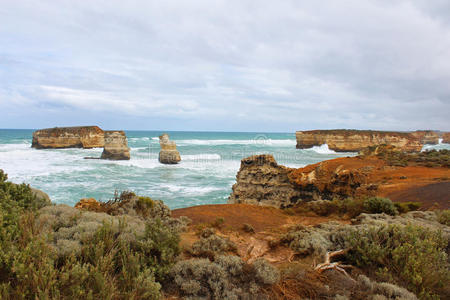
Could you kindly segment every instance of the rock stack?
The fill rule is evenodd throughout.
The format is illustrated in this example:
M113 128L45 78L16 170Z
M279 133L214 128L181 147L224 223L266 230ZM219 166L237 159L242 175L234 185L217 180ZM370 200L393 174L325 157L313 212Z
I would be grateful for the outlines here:
M124 131L104 131L104 137L105 143L103 152L100 159L119 160L130 160L130 149L128 146L127 139Z
M181 159L179 152L177 151L175 142L169 140L169 135L165 133L159 137L159 140L161 149L159 155L159 162L165 164L177 164Z
M38 149L47 149L70 148L83 148L87 149L89 148L104 147L104 131L97 126L78 126L76 127L58 127L38 130L33 133L32 147Z

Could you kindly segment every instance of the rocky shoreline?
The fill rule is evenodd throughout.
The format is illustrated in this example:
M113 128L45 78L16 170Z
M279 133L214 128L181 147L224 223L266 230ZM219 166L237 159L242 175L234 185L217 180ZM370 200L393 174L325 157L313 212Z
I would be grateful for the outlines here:
M426 194L425 206L437 205L442 208L450 208L450 194L444 192L450 184L450 151L442 151L441 164L430 165L431 160L437 163L438 159L434 153L418 155L406 154L400 159L394 155L401 152L375 148L372 153L353 157L339 158L321 162L297 169L293 169L278 165L272 155L257 155L243 159L229 198L228 203L238 203L255 204L280 208L292 207L308 201L326 200L380 196L388 197L395 201L408 201L421 198L420 191ZM413 194L417 195L412 198L408 196ZM414 163L415 159L422 163ZM397 161L388 155L394 156Z
M0 169L0 259L0 296L32 298L37 295L42 298L86 298L90 297L118 299L356 299L445 299L450 293L448 285L450 265L448 261L450 238L450 201L448 191L450 184L450 150L409 153L390 144L364 148L358 156L333 159L295 169L279 165L272 155L255 155L242 159L228 204L195 206L171 211L162 201L124 191L105 202L90 198L81 200L73 207L52 204L45 193L7 181L7 176ZM127 141L124 131L104 131L103 158L122 159ZM176 146L163 134L160 157L169 156L171 164ZM46 282L53 282L51 289L47 289Z

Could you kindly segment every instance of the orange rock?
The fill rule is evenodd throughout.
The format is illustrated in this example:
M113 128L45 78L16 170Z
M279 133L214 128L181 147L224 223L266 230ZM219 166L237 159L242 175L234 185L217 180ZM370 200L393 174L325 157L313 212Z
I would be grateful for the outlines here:
M281 208L290 207L302 201L344 199L349 197L356 198L363 198L369 196L379 196L388 197L395 201L420 201L425 208L430 207L437 203L439 207L446 208L450 207L450 195L448 191L450 184L450 167L439 167L409 166L404 167L390 166L386 161L373 156L364 156L339 158L321 162L297 169L292 169L278 165L271 155L260 155L243 159L232 190L228 203L256 204Z
M37 149L58 148L89 148L104 147L104 131L97 126L80 126L78 127L59 127L38 130L33 133L32 147Z
M102 211L102 206L100 202L93 198L82 198L75 206L75 208L80 209L92 211Z
M447 132L442 134L442 140L443 138L442 142L444 143L446 143L450 144L450 132Z
M383 144L392 145L404 151L411 152L420 151L423 146L422 141L411 133L403 132L372 131L370 130L346 130L340 129L338 130L323 130L301 131L296 131L297 147L299 149L310 148L314 146L319 146L323 144L327 144L329 149L340 152L357 152L364 148Z

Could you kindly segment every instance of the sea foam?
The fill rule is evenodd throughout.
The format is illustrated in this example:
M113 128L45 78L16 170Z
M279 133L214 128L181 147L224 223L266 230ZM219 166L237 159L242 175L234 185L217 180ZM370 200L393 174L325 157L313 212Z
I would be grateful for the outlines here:
M335 154L337 153L333 150L330 150L327 144L323 144L319 146L314 146L311 148L305 150L310 150L320 154Z

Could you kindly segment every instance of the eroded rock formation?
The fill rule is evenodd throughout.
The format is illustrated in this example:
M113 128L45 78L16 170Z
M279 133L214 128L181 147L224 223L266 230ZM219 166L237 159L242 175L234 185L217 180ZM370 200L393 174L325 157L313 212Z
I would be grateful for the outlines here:
M119 160L130 160L130 149L128 146L127 139L124 131L104 131L104 137L105 143L103 152L100 159Z
M38 130L33 133L32 147L39 149L73 148L89 148L104 147L104 131L97 126L80 126L78 127L58 127Z
M170 141L169 138L168 134L165 133L159 137L159 140L161 149L159 155L159 161L164 164L177 164L181 159L180 155L177 149L176 148L176 144L174 141Z
M439 133L434 131L428 130L419 130L421 131L417 131L410 133L414 136L419 139L422 144L429 144L434 145L439 143Z
M450 184L450 168L442 166L428 167L409 163L405 166L393 166L389 161L376 156L363 156L339 158L321 162L297 169L292 169L278 165L271 155L258 155L243 159L229 198L229 203L241 203L256 204L281 208L290 207L302 201L344 199L349 197L356 198L363 198L369 196L379 196L388 197L395 201L426 201L423 206L427 207L435 204L442 207L448 207L450 202L450 195L448 195L448 188Z
M445 132L447 133L443 133L442 136L442 143L446 143L450 144L450 132Z
M235 183L232 188L232 193L229 199L228 203L236 203L257 204L266 206L281 207L289 207L299 200L301 193L291 182L288 177L290 169L284 166L278 165L272 155L257 155L242 159L240 169L237 174Z
M421 150L423 145L420 140L411 133L374 131L365 130L314 130L310 131L296 131L297 147L299 149L310 148L314 146L318 146L324 144L328 144L329 149L340 152L357 152L366 147L384 144L392 145L404 151L410 152L419 151Z

